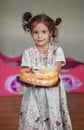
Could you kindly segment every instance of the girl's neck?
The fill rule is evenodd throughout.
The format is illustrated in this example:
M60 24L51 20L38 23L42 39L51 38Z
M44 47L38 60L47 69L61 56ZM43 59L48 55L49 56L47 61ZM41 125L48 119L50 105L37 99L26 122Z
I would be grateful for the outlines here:
M43 46L36 46L40 54L47 54L49 46L50 45L46 45L46 46L41 47Z

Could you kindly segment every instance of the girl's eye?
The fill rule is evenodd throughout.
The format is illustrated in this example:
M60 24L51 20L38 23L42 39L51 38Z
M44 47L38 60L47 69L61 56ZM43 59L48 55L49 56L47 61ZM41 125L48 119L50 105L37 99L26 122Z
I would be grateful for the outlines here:
M34 32L33 33L33 34L37 34L39 32L36 31Z
M45 30L42 31L45 35L46 31Z
M48 31L43 30L43 31L40 32L44 34ZM34 31L33 34L38 34L39 32L38 31Z

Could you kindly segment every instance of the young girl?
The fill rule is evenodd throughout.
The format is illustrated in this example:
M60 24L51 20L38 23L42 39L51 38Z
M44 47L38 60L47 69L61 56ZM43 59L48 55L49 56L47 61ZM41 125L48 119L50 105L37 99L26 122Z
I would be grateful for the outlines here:
M21 106L20 113L19 130L72 130L72 128L68 110L67 105L66 95L64 85L61 78L60 76L60 82L57 86L49 88L32 87L34 86L30 85L30 87L26 87L26 89L24 93ZM53 68L56 66L57 69L60 74L61 65L62 67L66 63L63 51L61 47L58 47L54 44L58 34L57 26L61 23L61 19L59 18L55 20L54 20L45 14L41 14L34 16L29 12L26 12L23 16L22 23L23 21L23 29L28 32L30 32L31 35L35 43L35 46L33 47L27 48L29 49L24 50L21 66L26 66L39 69L42 68Z

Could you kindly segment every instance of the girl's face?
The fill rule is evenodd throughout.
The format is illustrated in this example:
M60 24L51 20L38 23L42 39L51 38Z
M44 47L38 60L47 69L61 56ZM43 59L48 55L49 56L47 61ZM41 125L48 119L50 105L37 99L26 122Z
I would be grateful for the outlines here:
M42 23L38 23L33 29L31 33L33 39L37 46L44 46L49 44L49 41L50 37L52 34L49 30L47 26L46 26Z

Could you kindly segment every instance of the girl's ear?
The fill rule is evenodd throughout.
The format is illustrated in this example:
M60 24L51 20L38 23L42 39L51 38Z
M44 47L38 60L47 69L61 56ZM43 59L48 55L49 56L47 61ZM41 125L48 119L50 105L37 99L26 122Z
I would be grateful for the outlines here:
M50 31L50 38L52 35L52 31Z

